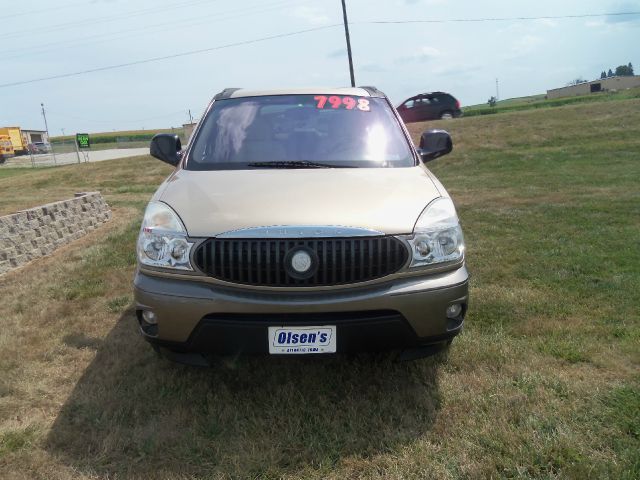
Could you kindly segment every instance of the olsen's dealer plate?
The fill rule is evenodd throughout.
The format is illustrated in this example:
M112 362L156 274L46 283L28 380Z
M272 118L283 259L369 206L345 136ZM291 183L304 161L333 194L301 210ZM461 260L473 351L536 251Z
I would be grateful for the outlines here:
M336 353L336 326L311 326L297 327L271 326L268 329L269 354L309 354L332 353Z

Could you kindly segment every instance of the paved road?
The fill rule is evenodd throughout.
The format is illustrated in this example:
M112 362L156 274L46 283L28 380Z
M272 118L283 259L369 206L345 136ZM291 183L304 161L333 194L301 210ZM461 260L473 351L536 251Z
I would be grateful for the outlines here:
M87 161L92 162L116 159L149 154L149 148L137 148L98 150L85 152L80 152L80 161L83 162ZM33 155L33 163L37 166L47 166L71 164L78 163L78 157L76 152L68 153L56 154L55 164L51 154L41 154ZM32 167L32 159L28 154L23 156L15 157L9 159L3 164L0 167Z

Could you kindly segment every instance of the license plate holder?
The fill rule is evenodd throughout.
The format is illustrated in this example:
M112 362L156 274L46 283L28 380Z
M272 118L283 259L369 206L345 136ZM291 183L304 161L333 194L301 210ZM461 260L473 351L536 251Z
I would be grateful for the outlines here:
M268 345L270 354L323 354L336 352L336 325L325 326L268 326Z

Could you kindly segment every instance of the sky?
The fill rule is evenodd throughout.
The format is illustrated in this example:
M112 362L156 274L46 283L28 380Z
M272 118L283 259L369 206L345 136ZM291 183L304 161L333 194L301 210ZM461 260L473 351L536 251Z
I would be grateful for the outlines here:
M270 88L313 86L349 86L349 74L340 0L24 0L20 2L0 0L0 126L20 126L27 129L45 129L40 104L44 102L50 134L138 129L149 130L179 126L189 121L189 110L197 120L212 97L225 87ZM357 85L374 85L387 94L395 106L414 94L430 91L447 91L466 105L483 103L496 92L496 77L501 99L544 93L579 77L589 80L599 77L601 71L631 62L640 74L640 15L528 20L453 22L449 20L577 15L640 11L640 0L509 0L346 0ZM4 85L140 61L160 57L167 59L20 85ZM365 22L430 20L437 23L378 24ZM251 43L241 43L305 30L312 31ZM180 53L206 49L210 50L185 56Z

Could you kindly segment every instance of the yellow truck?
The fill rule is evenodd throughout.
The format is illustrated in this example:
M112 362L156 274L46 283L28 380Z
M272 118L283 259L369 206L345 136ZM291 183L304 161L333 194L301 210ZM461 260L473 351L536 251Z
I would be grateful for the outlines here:
M27 146L24 141L20 127L2 127L0 130L0 136L7 136L12 144L14 153L16 155L20 155L28 153Z
M7 135L0 135L0 164L5 163L6 159L14 156L14 150L13 145L9 136Z

